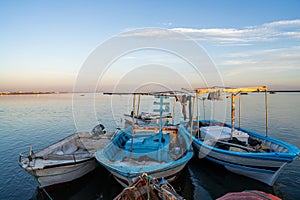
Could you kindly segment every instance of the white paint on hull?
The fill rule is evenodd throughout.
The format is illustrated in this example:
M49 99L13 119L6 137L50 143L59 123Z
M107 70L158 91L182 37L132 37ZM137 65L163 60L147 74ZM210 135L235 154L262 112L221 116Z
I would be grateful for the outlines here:
M242 175L256 180L260 181L269 185L270 186L272 186L274 184L278 177L281 172L286 165L288 163L286 163L282 165L279 170L278 170L273 173L264 173L256 171L252 171L251 168L248 170L237 168L235 167L225 166L226 169L234 173Z
M286 165L287 163L283 161L262 158L262 159L246 157L238 156L231 155L215 151L204 147L194 143L196 147L195 149L199 151L198 154L199 159L206 158L214 162L224 166L226 169L234 173L248 177L262 182L267 184L271 186L275 183L280 173ZM279 168L277 171L267 170L269 168L275 168ZM267 169L262 169L265 167Z
M94 158L85 162L64 166L49 168L39 170L29 171L32 175L36 177L38 182L39 182L40 186L45 187L74 180L90 172L96 168L97 167L97 163Z
M236 163L242 165L260 166L273 167L280 167L286 162L276 160L266 159L259 159L248 157L239 156L222 153L211 150L206 148L202 146L199 152L199 158L202 158L206 156L207 155L212 157L218 160L222 160L227 162L230 163Z
M147 172L148 174L154 178L158 178L159 179L163 177L167 177L167 181L170 182L174 181L178 175L181 170L185 167L185 164L184 164L168 170L164 171L160 171L152 173L151 172ZM136 177L132 178L125 177L109 169L108 169L114 176L117 181L124 187L128 187L130 185L134 182ZM127 185L123 182L119 180L125 180L127 181L129 185ZM137 176L137 177L141 175L142 175L142 173L138 175Z

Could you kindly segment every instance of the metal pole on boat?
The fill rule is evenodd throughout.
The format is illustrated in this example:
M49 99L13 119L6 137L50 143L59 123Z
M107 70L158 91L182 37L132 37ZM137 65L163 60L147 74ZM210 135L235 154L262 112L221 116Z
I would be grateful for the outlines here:
M164 137L163 136L163 132L162 130L163 126L163 122L162 117L163 113L165 110L163 108L164 103L163 101L165 97L164 96L160 96L160 119L159 130L160 128L159 132L161 135L161 142L164 143L165 141Z
M160 96L160 118L159 129L159 133L163 134L162 131L162 122L163 124L162 120L163 108L163 98L164 97ZM163 140L163 136L162 134L162 138Z
M199 127L200 129L199 124L200 124L199 121L199 103L198 94L197 91L195 97L196 95L195 99L196 97L196 101L197 115L197 119L196 117L197 123L197 135L198 139L200 136Z
M205 119L205 103L204 102L206 98L204 97L202 97L203 107L204 114L203 112L204 116L203 114L204 121Z
M212 100L213 107L212 118L214 121L215 119L215 100Z
M266 118L266 123L265 121L266 125L266 138L268 135L268 99L267 88L265 91L265 104Z
M136 95L135 93L133 99L133 103L132 118L132 133L131 144L130 153L131 151L130 156L131 156L132 151L133 147L134 133L134 123L135 109L136 99Z
M240 94L239 103L239 129L241 126L241 96Z
M235 119L235 97L233 93L231 95L231 132L230 139L232 139L233 131L234 133Z
M190 124L190 133L192 137L193 125L193 118L194 110L195 98L194 96L194 100L192 96L190 96L190 101L192 101L192 107L190 115L191 116L190 121L191 119Z
M176 98L174 98L174 101L172 113L172 125L174 125L175 109L176 103Z
M133 99L133 108L131 113L132 115L132 126L134 126L134 122L135 110L136 98L136 94L134 94Z
M140 99L141 95L139 93L138 98L138 104L136 116L137 116L136 123L138 123L138 118L140 106Z

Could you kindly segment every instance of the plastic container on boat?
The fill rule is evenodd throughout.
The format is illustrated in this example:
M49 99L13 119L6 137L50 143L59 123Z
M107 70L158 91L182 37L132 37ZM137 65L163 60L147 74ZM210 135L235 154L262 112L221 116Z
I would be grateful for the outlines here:
M201 134L202 137L206 139L219 140L230 139L231 135L231 130L229 127L219 126L205 126L207 127L202 127L200 128ZM249 135L246 133L241 131L235 130L234 131L231 137L235 137L239 140L247 143L248 141Z

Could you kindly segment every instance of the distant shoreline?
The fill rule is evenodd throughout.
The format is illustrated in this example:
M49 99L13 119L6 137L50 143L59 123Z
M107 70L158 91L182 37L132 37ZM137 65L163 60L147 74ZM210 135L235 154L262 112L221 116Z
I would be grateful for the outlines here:
M292 93L296 92L300 92L300 90L270 90L267 92L272 93L279 93L283 92L287 93L291 92Z
M60 94L77 93L94 93L92 92L25 92L19 91L21 92L0 92L0 94L1 96L6 95L35 95L52 94ZM298 90L270 90L267 92L272 94L276 93L298 93L296 92L300 93L300 89ZM99 93L103 93L101 92L96 92Z
M0 95L33 95L48 94L58 94L73 93L71 92L0 92Z

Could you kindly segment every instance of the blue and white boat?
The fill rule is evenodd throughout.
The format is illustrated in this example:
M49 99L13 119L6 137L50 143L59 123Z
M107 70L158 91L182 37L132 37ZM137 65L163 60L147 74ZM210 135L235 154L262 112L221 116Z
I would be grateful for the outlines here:
M194 122L193 127L195 124L197 128L193 130L193 146L196 153L200 159L205 158L211 161L224 166L229 171L255 179L271 186L275 183L278 177L286 165L294 161L299 155L299 149L295 146L268 136L267 133L267 122L266 125L266 135L255 132L234 126L235 112L234 98L242 92L263 92L267 95L267 87L258 87L256 88L232 88L188 89L190 91L195 91L197 99L199 94L210 93L231 93L232 105L231 112L231 124L228 124L213 120L201 120ZM267 114L266 116L266 123L267 121Z
M125 187L133 183L137 177L145 173L153 177L159 179L163 177L169 181L174 181L181 171L192 157L193 156L193 152L191 144L191 138L186 132L183 126L163 125L161 118L159 125L155 124L150 124L146 126L140 126L135 123L121 130L113 137L111 142L103 149L99 150L95 155L98 162L111 172L119 183ZM160 96L160 102L156 103L161 105L159 111L161 117L163 111L168 110L162 108L168 104L163 102L164 97Z

